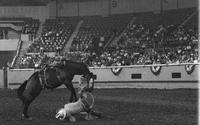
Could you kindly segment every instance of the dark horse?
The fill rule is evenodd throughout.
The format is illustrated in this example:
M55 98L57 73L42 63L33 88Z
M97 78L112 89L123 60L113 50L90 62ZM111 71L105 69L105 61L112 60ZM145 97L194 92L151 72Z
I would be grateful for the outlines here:
M22 118L31 120L31 117L28 116L28 108L31 103L40 93L44 88L51 89L53 89L63 84L71 91L70 100L69 99L70 102L78 100L77 99L77 98L75 90L73 86L72 82L74 75L82 75L87 79L88 85L91 78L93 81L92 88L91 86L90 91L92 91L94 83L94 77L93 73L89 71L88 67L83 63L74 62L65 60L64 64L56 65L52 66L46 65L41 69L38 71L37 71L30 76L28 80L27 80L18 88L17 92L18 96L22 102L23 103L23 107Z

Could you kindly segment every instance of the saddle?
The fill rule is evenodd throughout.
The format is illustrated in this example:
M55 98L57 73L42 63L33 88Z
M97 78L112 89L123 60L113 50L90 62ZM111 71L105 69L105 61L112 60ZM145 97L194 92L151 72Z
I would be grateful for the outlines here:
M54 88L51 83L49 83L47 78L46 75L46 68L41 69L39 72L38 70L38 75L40 83L43 89L45 88L49 89L50 87L50 89ZM59 82L62 82L59 74L57 70L55 70L56 77Z

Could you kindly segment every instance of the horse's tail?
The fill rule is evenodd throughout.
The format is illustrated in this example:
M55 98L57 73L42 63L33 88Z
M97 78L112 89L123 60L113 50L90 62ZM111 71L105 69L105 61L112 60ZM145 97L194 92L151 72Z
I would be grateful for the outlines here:
M24 98L23 93L25 89L27 84L27 80L25 80L23 84L21 84L19 88L17 90L17 94L20 100L24 101L25 100L25 96Z

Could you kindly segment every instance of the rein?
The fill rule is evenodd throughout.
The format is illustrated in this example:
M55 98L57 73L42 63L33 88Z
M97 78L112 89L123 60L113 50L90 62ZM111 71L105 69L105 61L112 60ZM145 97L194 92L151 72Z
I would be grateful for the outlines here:
M81 77L79 83L79 90L78 90L81 96L80 99L81 97L81 104L83 108L83 109L88 110L92 109L94 105L94 97L91 92L93 91L94 84L94 80L92 77L92 84L91 81L90 83L91 77L88 81L88 77ZM87 99L91 98L91 100L92 101L88 102L89 100ZM91 83L91 85L89 84Z
M86 93L91 96L92 100L92 104L90 105L90 109L93 108L94 104L94 96L89 92ZM87 100L85 100L88 104L89 104Z
M93 108L95 100L94 102L94 96L89 92L85 92L86 96L85 97L81 99L81 103L82 107L85 111L91 110ZM88 96L90 96L92 100L91 105L87 100Z

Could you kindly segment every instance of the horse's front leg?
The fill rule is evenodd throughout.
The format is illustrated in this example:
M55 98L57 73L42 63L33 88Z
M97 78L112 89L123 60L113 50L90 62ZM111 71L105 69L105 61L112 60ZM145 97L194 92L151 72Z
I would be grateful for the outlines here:
M70 100L70 102L77 101L77 98L75 89L72 83L73 82L67 82L66 84L65 82L66 87L71 91L70 98L69 102Z
M33 119L29 116L28 115L28 108L31 102L29 101L25 101L23 104L23 108L22 119L32 120Z

